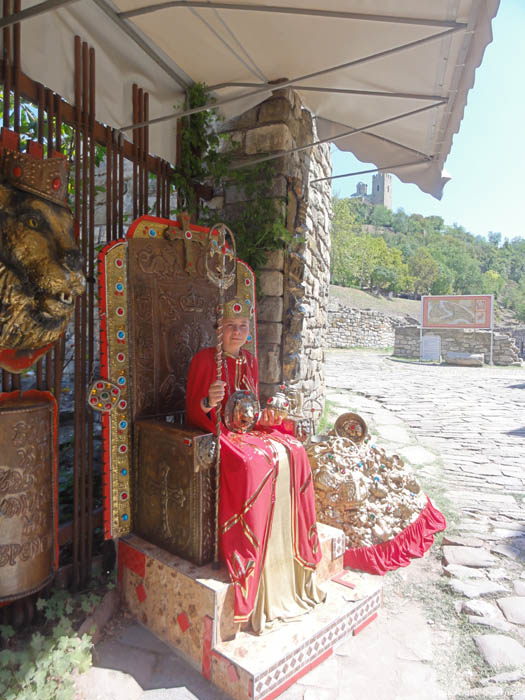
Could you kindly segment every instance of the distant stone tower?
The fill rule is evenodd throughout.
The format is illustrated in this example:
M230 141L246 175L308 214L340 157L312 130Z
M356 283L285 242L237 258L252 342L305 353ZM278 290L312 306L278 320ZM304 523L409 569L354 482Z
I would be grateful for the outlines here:
M370 198L371 203L375 205L379 204L385 206L387 209L392 210L392 175L388 173L378 173L373 175L372 182L372 190Z
M359 182L358 182L356 187L356 191L355 196L366 197L367 195L367 186L368 185L361 181Z

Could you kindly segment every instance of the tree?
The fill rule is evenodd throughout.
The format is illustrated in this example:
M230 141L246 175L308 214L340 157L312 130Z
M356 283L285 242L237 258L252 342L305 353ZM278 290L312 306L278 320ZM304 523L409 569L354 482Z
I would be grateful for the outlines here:
M392 214L385 206L381 205L376 205L373 209L370 219L370 223L376 227L385 227L390 226L392 222Z
M404 211L404 210L400 208L392 216L392 227L394 231L398 233L403 232L404 234L407 230L408 217Z
M431 294L436 295L444 295L453 293L454 273L444 263L438 263L439 267L439 271L438 276L431 286Z
M407 224L407 233L423 233L424 230L423 222L425 218L418 214L412 214L408 217Z
M483 293L488 294L493 294L496 298L501 291L504 285L504 280L499 273L493 270L488 270L483 274L482 285L482 289Z
M331 283L347 286L351 286L356 283L351 260L351 253L354 246L354 241L359 228L351 199L343 199L336 196L332 200L333 214L331 233Z
M373 269L371 279L373 287L383 292L393 292L398 291L401 285L401 281L399 272L395 268L391 268L383 266L379 266Z
M496 247L497 248L500 246L502 238L502 234L499 232L494 232L490 231L488 234L488 241L491 245Z
M430 216L428 217L424 217L423 221L423 225L424 229L428 234L432 235L441 234L444 229L444 220L439 216Z
M434 283L438 278L440 270L439 265L426 247L421 247L416 252L408 261L408 266L409 272L414 278L414 291L417 296L429 293Z

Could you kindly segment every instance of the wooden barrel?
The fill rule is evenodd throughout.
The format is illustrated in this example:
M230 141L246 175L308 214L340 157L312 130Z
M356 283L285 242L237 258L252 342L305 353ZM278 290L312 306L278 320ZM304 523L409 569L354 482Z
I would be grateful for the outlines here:
M55 572L56 537L55 450L55 403L53 397L46 392L31 391L23 394L17 393L0 395L0 601L6 602L34 593L46 585L52 578Z

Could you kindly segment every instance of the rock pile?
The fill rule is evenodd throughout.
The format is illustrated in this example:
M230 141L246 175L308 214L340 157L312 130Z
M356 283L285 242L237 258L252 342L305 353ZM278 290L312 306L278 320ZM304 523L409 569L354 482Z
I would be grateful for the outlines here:
M384 449L375 447L368 437L359 447L349 439L332 434L313 438L307 448L315 485L317 515L319 521L345 530L347 548L369 546L390 540L415 521L426 504L426 497L412 472L397 455L388 456Z

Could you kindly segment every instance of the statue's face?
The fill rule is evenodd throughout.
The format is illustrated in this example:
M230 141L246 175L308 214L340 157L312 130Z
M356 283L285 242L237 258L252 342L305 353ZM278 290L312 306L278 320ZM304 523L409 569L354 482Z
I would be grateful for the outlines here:
M232 394L228 400L225 409L225 423L229 430L242 433L251 430L257 421L260 410L259 403L255 395L247 391L237 391Z
M0 347L15 350L39 349L56 341L65 330L73 312L75 298L85 290L85 280L82 270L82 258L74 237L73 217L69 210L39 197L16 189L7 184L0 185Z
M248 319L244 319L226 318L223 323L223 346L225 351L231 354L237 355L240 349L247 341L250 330L250 324Z

